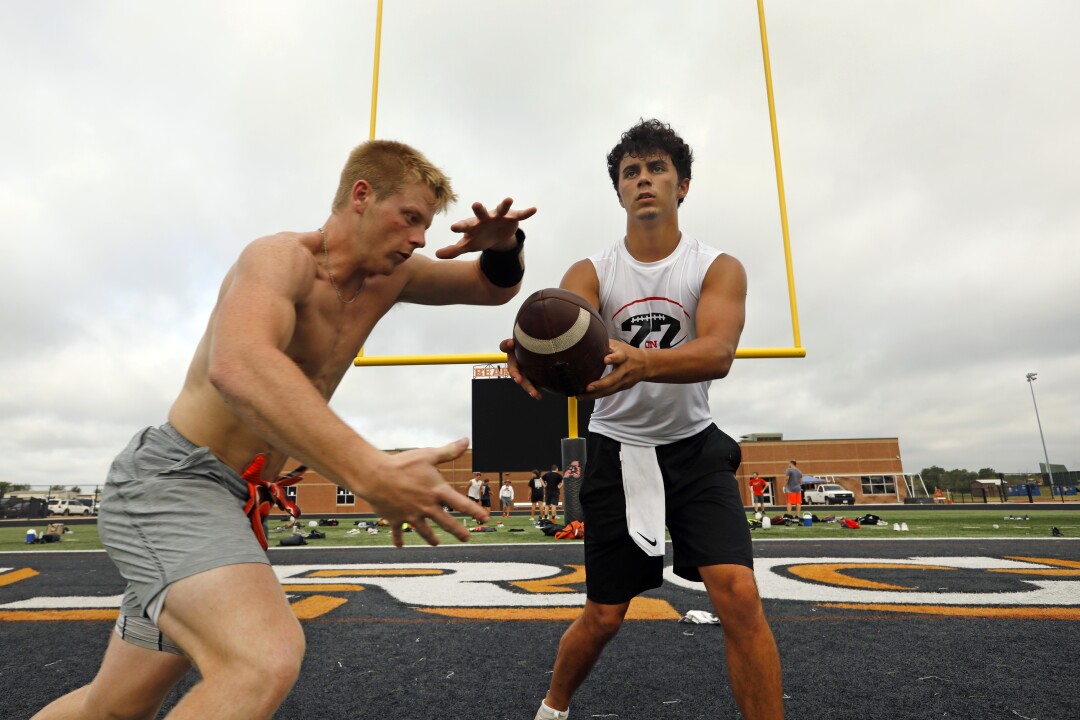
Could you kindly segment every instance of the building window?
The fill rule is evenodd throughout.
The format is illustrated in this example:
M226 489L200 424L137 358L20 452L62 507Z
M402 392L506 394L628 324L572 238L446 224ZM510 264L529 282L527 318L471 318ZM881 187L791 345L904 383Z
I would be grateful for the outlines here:
M283 489L285 498L291 502L296 503L297 499L297 488L294 484L293 486L287 486Z
M769 477L764 477L767 483L765 488L763 497L766 504L774 504L774 487L776 487L776 479L773 475Z
M339 486L337 487L336 502L337 505L355 505L355 497L352 492Z
M861 476L862 494L867 495L895 494L895 477L890 475L872 475L868 476Z

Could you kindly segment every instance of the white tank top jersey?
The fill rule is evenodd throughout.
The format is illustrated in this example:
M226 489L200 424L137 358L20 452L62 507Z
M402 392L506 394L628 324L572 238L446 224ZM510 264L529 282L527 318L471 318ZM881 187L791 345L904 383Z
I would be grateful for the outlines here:
M658 262L641 262L632 257L622 240L598 255L590 257L599 279L599 312L607 324L610 337L639 348L662 349L675 348L695 338L696 311L705 274L721 252L684 235L673 253ZM590 430L624 443L653 446L667 444L693 436L713 422L708 401L709 381L685 384L641 382L633 387L597 401L589 425Z

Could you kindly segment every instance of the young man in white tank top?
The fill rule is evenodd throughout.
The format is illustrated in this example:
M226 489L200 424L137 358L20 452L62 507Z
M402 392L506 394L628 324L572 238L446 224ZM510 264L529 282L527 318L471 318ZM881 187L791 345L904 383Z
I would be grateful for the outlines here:
M589 425L588 458L581 495L586 527L585 556L588 598L583 612L562 637L549 689L535 720L567 719L571 698L620 627L633 597L662 583L665 526L672 537L675 574L703 582L724 630L729 677L736 701L747 720L783 718L782 687L778 650L764 614L754 577L750 538L735 472L742 457L737 443L714 426L708 402L709 382L726 377L731 367L745 318L746 275L739 261L680 233L677 210L690 189L691 148L664 123L649 119L628 130L608 157L608 170L627 218L625 237L602 253L571 265L560 285L592 302L606 322L612 339L606 374L579 397L598 401ZM500 346L508 355L511 375L535 398L541 395L516 369L511 339Z

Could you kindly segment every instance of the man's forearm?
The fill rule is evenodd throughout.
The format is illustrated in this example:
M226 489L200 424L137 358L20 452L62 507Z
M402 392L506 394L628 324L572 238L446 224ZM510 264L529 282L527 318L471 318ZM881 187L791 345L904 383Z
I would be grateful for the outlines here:
M241 361L219 360L212 365L211 382L234 412L275 448L313 469L331 481L364 497L372 474L372 466L383 454L360 436L330 409L326 400L288 357L275 350L263 353L247 352Z
M670 383L693 383L723 378L728 374L735 356L735 347L716 338L696 338L679 349L643 350L646 355L647 371L644 381Z

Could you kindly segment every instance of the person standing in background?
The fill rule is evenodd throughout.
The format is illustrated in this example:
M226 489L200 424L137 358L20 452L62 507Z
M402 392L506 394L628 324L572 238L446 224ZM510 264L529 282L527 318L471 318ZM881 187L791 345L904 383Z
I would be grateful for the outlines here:
M560 498L560 489L563 481L563 477L559 470L558 465L553 464L550 471L544 474L542 478L545 486L545 517L550 520L555 521L558 513L558 506Z
M467 491L467 496L472 500L480 505L482 488L483 482L481 478L481 473L475 473L470 481Z
M515 493L510 480L505 479L500 490L500 503L503 517L510 517L510 512L513 505Z
M544 508L543 504L544 498L544 484L539 469L533 469L533 476L529 481L531 509L530 518L533 519L539 513L542 519L544 516Z
M765 510L764 493L767 486L767 481L763 478L755 471L752 474L749 484L751 491L754 510L763 514Z
M480 502L481 506L486 509L490 509L492 501L491 494L491 489L489 480L485 478L482 483Z
M785 486L786 496L786 514L790 515L792 512L792 506L795 505L795 515L796 519L801 513L802 497L802 482L803 474L797 467L797 461L791 460L786 471L786 482Z

